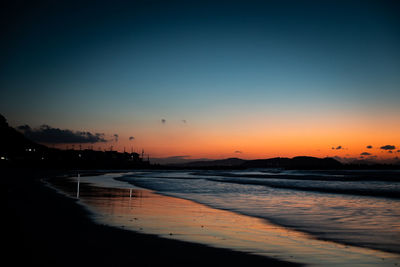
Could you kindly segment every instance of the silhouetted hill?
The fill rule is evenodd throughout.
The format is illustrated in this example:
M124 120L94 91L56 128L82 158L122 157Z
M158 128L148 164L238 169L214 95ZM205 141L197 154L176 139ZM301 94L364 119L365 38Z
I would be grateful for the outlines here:
M184 164L192 162L197 162L212 161L212 159L204 158L192 159L187 156L171 156L173 157L157 158L150 158L150 160L153 164L168 165Z
M241 167L252 168L275 168L296 169L332 169L341 168L343 165L338 161L332 158L320 158L304 156L300 156L292 158L274 158L268 159L250 160L245 162Z
M273 168L296 169L333 169L342 168L343 166L340 162L332 158L320 158L301 156L291 158L279 158L281 157L267 159L247 160L236 158L230 158L221 160L205 161L198 161L180 164L177 164L174 166L189 167L195 168L200 167L202 168L207 167L225 167L248 168Z
M6 156L10 157L14 155L20 154L24 152L28 149L35 150L47 150L47 147L36 143L24 137L24 135L8 125L7 121L4 116L0 115L0 152L2 156Z
M80 150L62 150L45 146L34 142L28 139L21 133L9 126L5 118L0 113L0 167L7 167L19 168L23 167L50 169L58 168L69 169L73 168L86 169L96 168L107 169L123 169L148 167L150 163L140 158L138 153L122 153L115 151L95 151L90 149Z
M243 167L250 168L282 168L282 166L284 166L288 165L291 159L289 158L285 158L275 157L277 158L263 159L249 160L242 164Z
M197 161L189 162L181 164L176 164L177 166L192 167L194 168L199 167L236 167L242 165L242 164L247 161L242 159L236 158L229 158L227 159L217 160Z

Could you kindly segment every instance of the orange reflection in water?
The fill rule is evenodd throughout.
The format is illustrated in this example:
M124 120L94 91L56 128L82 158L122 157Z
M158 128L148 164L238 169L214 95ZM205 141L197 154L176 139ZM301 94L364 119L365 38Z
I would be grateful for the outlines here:
M107 194L104 194L104 189L97 188L97 193L93 194L93 187L89 196L82 192L81 200L93 213L96 221L110 225L145 233L156 234L163 237L206 244L210 246L228 248L245 252L273 257L288 261L303 263L310 265L353 266L393 266L400 263L400 255L388 253L375 250L343 245L337 243L317 240L304 233L287 229L270 223L264 220L227 211L215 209L187 200L160 195L148 190L136 189L132 191L132 198L129 189L107 189Z

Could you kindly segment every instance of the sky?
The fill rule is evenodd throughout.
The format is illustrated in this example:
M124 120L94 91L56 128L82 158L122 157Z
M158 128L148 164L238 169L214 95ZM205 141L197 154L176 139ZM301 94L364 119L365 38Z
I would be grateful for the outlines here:
M144 150L153 157L223 158L228 157L252 158L291 157L299 155L359 158L389 158L399 155L400 142L400 4L395 1L158 1L44 1L5 1L0 8L2 40L0 47L0 111L14 128L28 124L30 136L56 147L91 146L95 149ZM79 139L64 138L75 134ZM45 134L53 134L48 140Z

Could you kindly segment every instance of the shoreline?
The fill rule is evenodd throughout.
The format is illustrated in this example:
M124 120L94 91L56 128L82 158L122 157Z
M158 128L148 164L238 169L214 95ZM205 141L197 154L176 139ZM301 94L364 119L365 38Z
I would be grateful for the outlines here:
M163 238L173 239L227 249L269 257L285 261L314 266L383 266L392 266L398 264L400 259L398 255L378 250L318 239L305 233L272 224L259 218L248 216L230 211L217 209L186 199L162 194L148 189L132 187L127 183L120 183L117 177L106 175L102 177L89 177L81 179L79 203L90 212L91 216L97 223L109 225L122 229L128 229L135 232L150 234L154 234ZM50 185L70 197L75 198L77 187L76 178L50 180Z
M199 244L163 238L154 235L138 233L113 227L97 224L90 219L87 211L73 199L62 195L40 182L40 179L49 174L41 172L34 173L14 170L12 171L3 171L5 175L1 178L3 203L5 207L7 219L3 228L3 235L8 246L5 255L13 267L26 263L32 266L130 266L139 264L147 266L191 266L220 265L241 266L245 265L258 266L301 266L296 264L265 257L234 251L227 249L215 248Z

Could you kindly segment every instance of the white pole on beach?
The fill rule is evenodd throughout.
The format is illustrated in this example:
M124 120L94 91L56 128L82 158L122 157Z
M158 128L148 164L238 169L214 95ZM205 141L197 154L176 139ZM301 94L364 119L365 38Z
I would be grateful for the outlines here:
M80 183L80 175L78 172L78 178L77 176L78 181L77 186L77 196L75 197L79 198Z
M132 203L132 196L133 190L134 189L130 188L130 194L129 203L129 207L127 208L132 209L131 205Z

